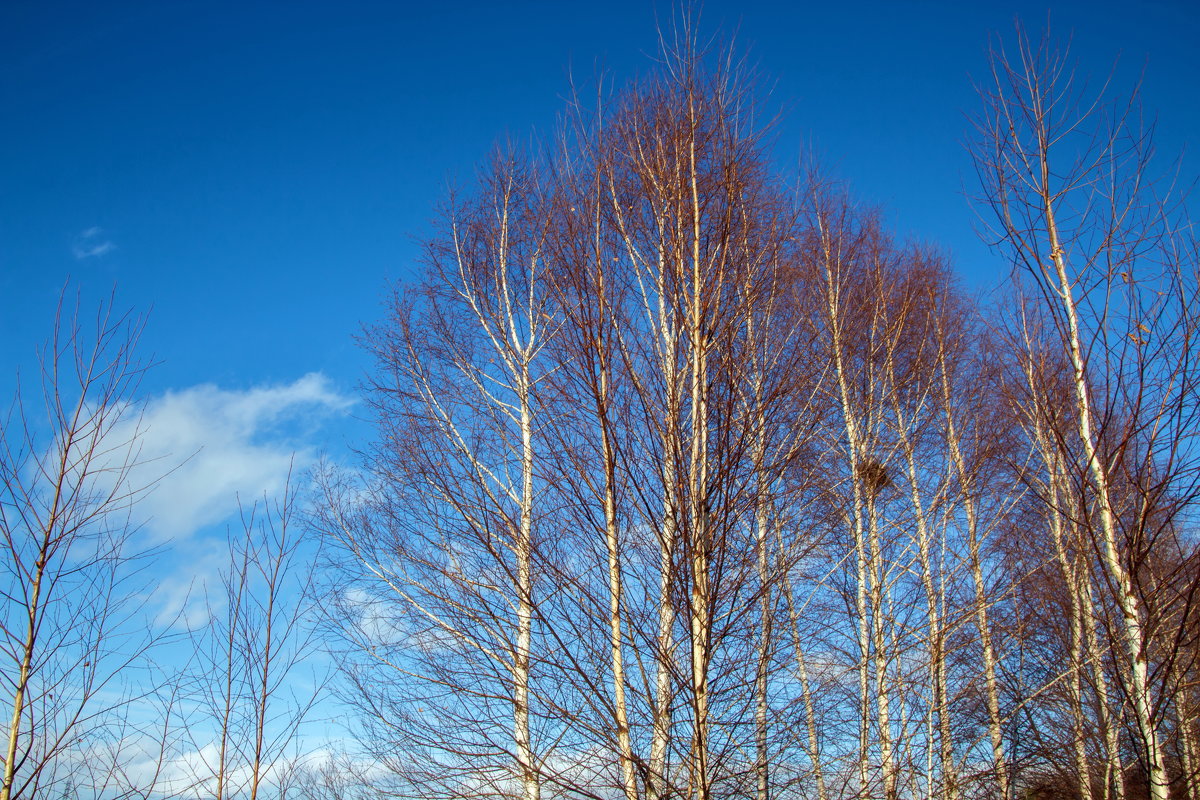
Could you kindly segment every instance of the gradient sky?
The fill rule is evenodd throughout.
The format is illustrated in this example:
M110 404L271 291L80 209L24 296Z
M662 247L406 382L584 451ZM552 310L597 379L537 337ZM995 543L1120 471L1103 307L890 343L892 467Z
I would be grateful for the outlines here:
M322 448L338 458L370 431L353 420L352 397L369 362L352 341L361 324L377 318L390 283L417 274L419 245L450 185L467 185L495 142L507 138L523 142L550 130L574 75L586 80L604 69L620 84L649 67L657 19L670 20L670 3L478 2L60 2L7 0L0 12L0 385L8 393L16 365L30 369L34 345L47 335L57 295L69 277L88 302L117 288L118 304L150 313L143 350L161 362L142 385L156 415L152 451L181 457L202 451L212 464L189 463L192 507L207 508L220 496L271 488L271 479L237 477L293 449L307 462ZM775 131L779 164L791 165L810 148L867 203L883 205L896 235L937 243L955 258L969 288L992 286L1006 271L974 234L974 214L963 195L974 179L963 144L976 103L971 77L984 75L989 34L1011 34L1015 17L1072 36L1082 72L1104 79L1119 55L1118 85L1126 86L1145 70L1144 103L1159 121L1159 149L1167 159L1197 141L1200 15L1195 2L1080 3L744 2L709 0L702 5L701 29L731 33L774 88L768 101L785 114ZM163 534L187 536L188 519L162 525ZM177 512L186 507L165 490L159 504ZM218 508L192 523L212 523ZM1191 156L1183 174L1200 172Z
M585 82L603 70L619 85L647 69L656 46L656 19L671 20L671 3L614 2L193 2L181 1L59 3L54 0L0 0L0 398L9 396L18 367L29 382L36 345L48 336L59 292L69 279L86 307L116 289L118 305L149 313L142 354L159 362L143 383L142 456L149 461L133 479L148 481L175 467L139 507L148 544L168 543L152 574L157 594L146 610L161 621L203 622L202 585L222 566L224 530L243 501L278 492L290 466L302 472L323 453L344 464L370 435L355 390L370 362L353 341L361 325L378 319L391 284L418 275L420 244L450 186L471 184L475 169L499 140L529 141L550 131L574 76ZM986 74L988 35L1011 35L1015 17L1072 37L1081 72L1102 81L1119 55L1117 90L1126 89L1145 71L1144 101L1158 121L1163 164L1200 139L1200 10L1195 1L984 4L972 2L742 2L705 0L701 30L730 32L773 89L763 108L784 113L774 133L781 169L811 150L866 203L881 205L896 236L937 244L956 260L966 286L979 292L1001 281L1008 269L979 241L968 199L974 176L964 145L976 100L971 77ZM312 750L334 733L315 721L304 746ZM1200 174L1200 160L1189 154L1181 174Z

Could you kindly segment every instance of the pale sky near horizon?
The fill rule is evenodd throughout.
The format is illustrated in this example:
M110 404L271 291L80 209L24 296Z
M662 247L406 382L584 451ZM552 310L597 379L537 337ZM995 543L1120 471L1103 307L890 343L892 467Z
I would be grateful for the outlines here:
M303 467L323 452L344 460L371 432L354 420L356 387L371 362L353 341L362 324L377 320L391 283L418 275L420 242L452 184L469 188L475 168L503 138L526 142L549 133L572 82L604 72L619 86L651 68L658 20L670 22L672 4L619 0L610 3L156 2L69 3L8 0L0 12L0 393L8 396L16 367L32 370L34 346L48 335L55 301L68 277L88 303L116 288L118 305L149 314L142 354L159 362L142 385L148 407L150 452L192 460L155 494L156 534L183 540L223 521L243 498L276 487L293 451ZM1072 37L1081 73L1103 82L1117 57L1117 91L1143 75L1145 108L1157 118L1163 162L1197 141L1200 13L1192 2L882 2L798 3L709 0L702 5L701 30L736 39L771 88L767 103L783 113L773 135L781 169L813 150L863 203L881 205L897 237L927 241L950 253L973 291L994 285L1007 269L978 239L968 199L974 181L964 144L976 102L972 78L985 76L989 35L1011 36L1014 19ZM1186 155L1183 175L1200 173L1195 156Z

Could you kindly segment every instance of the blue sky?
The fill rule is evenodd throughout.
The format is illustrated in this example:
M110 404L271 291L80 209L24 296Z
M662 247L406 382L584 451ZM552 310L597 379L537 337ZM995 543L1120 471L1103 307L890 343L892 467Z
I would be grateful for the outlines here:
M16 366L30 370L34 346L47 335L57 295L69 277L88 303L116 289L119 304L150 314L142 351L159 362L142 386L160 418L150 449L169 458L205 454L189 463L187 486L218 484L225 494L254 494L278 484L256 468L291 451L347 458L347 448L370 434L349 405L369 361L353 341L362 324L378 318L389 285L418 274L420 243L450 186L469 186L476 168L499 140L529 141L550 131L573 78L586 82L602 70L619 85L650 66L657 20L672 17L669 3L439 3L18 2L3 6L0 43L0 387L8 393ZM1185 2L1010 4L883 2L737 3L709 0L700 14L703 31L733 33L772 89L764 107L784 114L773 135L783 169L810 148L867 203L882 205L897 235L934 242L953 255L969 288L992 286L1006 269L979 240L963 189L971 187L972 171L963 145L976 102L971 77L984 75L989 34L1010 34L1015 17L1072 36L1082 72L1104 79L1119 55L1118 85L1127 85L1145 70L1144 102L1159 121L1159 149L1168 157L1185 148L1199 126L1200 14ZM184 490L163 487L160 505L181 508L170 492ZM217 498L189 496L188 503L205 508ZM178 519L168 527L176 536L188 526Z
M419 243L449 185L467 183L493 143L508 136L523 141L551 127L572 74L587 78L603 67L619 82L646 68L655 44L656 17L670 18L668 3L444 3L17 2L0 11L0 187L0 358L6 375L45 334L56 294L69 275L90 297L117 287L120 302L151 313L145 343L161 363L145 384L152 393L208 382L230 389L290 382L310 372L324 373L340 391L351 392L367 362L351 340L361 323L375 318L388 283L415 274ZM935 241L955 255L970 286L989 283L999 268L972 233L973 214L961 195L972 174L962 145L974 99L970 76L983 74L988 33L1009 33L1016 15L1037 26L1048 14L1043 3L710 3L701 11L704 29L731 31L774 85L772 99L786 114L777 131L778 154L785 165L810 146L868 202L884 205L898 234ZM1083 69L1103 77L1118 54L1126 80L1147 67L1145 99L1160 120L1160 151L1176 153L1197 128L1200 16L1191 2L1055 3L1049 14L1055 30L1073 35Z
M148 455L163 464L190 457L145 504L154 541L174 540L175 564L163 573L164 592L185 595L192 575L217 568L210 542L243 499L278 490L294 452L301 469L323 452L344 462L371 431L354 419L356 387L370 363L353 341L362 324L377 319L390 284L418 274L420 244L450 186L467 185L496 142L548 134L574 77L586 81L603 69L620 85L650 67L657 19L670 20L671 5L623 0L605 3L134 2L70 3L6 0L0 14L0 397L10 393L16 368L32 369L35 346L48 335L58 294L69 278L88 305L116 288L119 305L149 313L142 353L160 362L143 383ZM1102 81L1119 55L1117 87L1126 87L1145 71L1144 102L1157 119L1163 161L1199 143L1200 14L1194 2L1083 3L859 2L796 3L707 1L700 16L703 31L732 33L773 88L766 107L784 112L774 135L782 168L811 149L867 203L882 205L896 235L936 243L955 258L966 286L980 290L1001 280L1006 268L979 241L966 197L974 178L963 144L976 103L971 76L984 76L989 34L1011 35L1014 18L1072 36L1081 71ZM1200 173L1195 154L1187 155L1183 175Z

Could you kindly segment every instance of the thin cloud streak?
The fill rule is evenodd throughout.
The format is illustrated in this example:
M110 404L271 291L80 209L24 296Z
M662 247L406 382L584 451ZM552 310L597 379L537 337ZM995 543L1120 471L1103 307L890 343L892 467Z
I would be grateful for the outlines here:
M93 226L86 229L80 233L72 247L72 253L77 260L83 260L102 256L114 250L116 246L113 242L103 236L103 229L97 226Z

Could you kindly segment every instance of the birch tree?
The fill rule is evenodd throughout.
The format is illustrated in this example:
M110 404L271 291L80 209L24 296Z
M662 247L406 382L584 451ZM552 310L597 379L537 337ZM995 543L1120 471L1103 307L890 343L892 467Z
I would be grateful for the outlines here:
M639 404L660 480L661 499L648 497L644 512L659 540L659 627L654 645L656 680L649 767L652 781L693 797L706 799L739 784L747 751L756 754L750 766L757 792L766 792L766 754L772 715L766 695L774 662L761 634L774 615L775 558L767 558L770 490L777 489L793 451L782 415L788 404L794 323L785 322L777 301L785 286L781 263L789 257L794 223L779 186L767 172L757 132L749 125L752 91L731 58L708 70L694 41L686 38L664 53L665 70L624 99L611 123L612 149L603 170L610 190L608 217L622 248L617 262L629 273L634 314L619 343ZM680 715L672 720L668 700L672 694L688 699ZM759 642L745 633L748 619L759 625ZM745 685L756 686L757 700L744 694Z
M1197 465L1194 446L1196 405L1195 244L1170 183L1155 182L1151 168L1151 131L1140 126L1135 95L1122 103L1088 91L1066 57L1046 39L1036 44L1019 30L1014 57L997 48L992 54L993 87L980 90L986 110L978 120L979 137L973 151L986 203L995 213L994 235L1051 325L1055 345L1069 369L1070 438L1056 441L1061 468L1075 483L1079 510L1074 519L1088 534L1096 553L1100 582L1118 612L1113 631L1123 693L1129 704L1136 748L1153 800L1165 800L1169 795L1165 738L1171 652L1157 643L1174 626L1161 615L1158 597L1144 590L1152 551L1170 546L1179 529L1169 520L1183 520L1197 497Z
M353 676L378 754L398 771L403 792L523 794L556 792L709 798L745 789L769 793L773 763L792 740L773 635L783 569L776 517L797 450L792 422L796 321L781 302L795 255L794 217L750 122L751 90L728 59L710 64L686 36L664 50L664 69L604 102L594 117L564 133L560 147L538 168L502 162L485 174L478 192L453 209L442 234L433 241L424 285L399 296L390 319L367 336L380 365L371 391L382 434L365 486L344 493L331 481L322 528L337 541L347 582L338 590L343 636L364 657Z
M195 679L190 688L203 712L187 719L184 739L199 753L199 769L194 777L197 790L218 800L245 798L252 800L281 791L288 778L301 726L319 695L321 680L317 674L304 674L305 662L314 654L315 642L311 616L312 563L295 522L297 499L295 485L290 476L280 496L273 501L266 497L242 509L239 529L230 531L227 562L219 573L219 589L208 597L210 616L207 626L196 634Z
M383 433L371 462L376 480L344 504L329 483L323 528L345 555L342 574L354 581L337 591L344 613L344 634L368 659L355 675L357 699L388 749L379 751L403 778L402 792L455 795L483 789L539 800L546 754L539 752L536 725L537 554L543 505L534 490L541 492L538 389L546 374L541 354L554 331L543 253L545 229L535 175L512 158L499 157L483 178L479 198L449 209L444 234L429 247L430 279L423 287L393 299L390 320L369 333L366 341L379 362L370 397Z
M137 483L139 423L136 395L146 365L136 355L143 321L115 310L110 299L90 316L63 291L54 323L53 334L41 351L32 383L21 385L3 420L0 442L0 520L4 581L0 601L0 653L4 662L0 693L7 711L0 798L38 797L59 792L118 791L121 761L130 757L118 732L127 729L129 703L151 690L130 680L159 634L141 614L139 573L147 557L134 540L133 506L152 486Z

